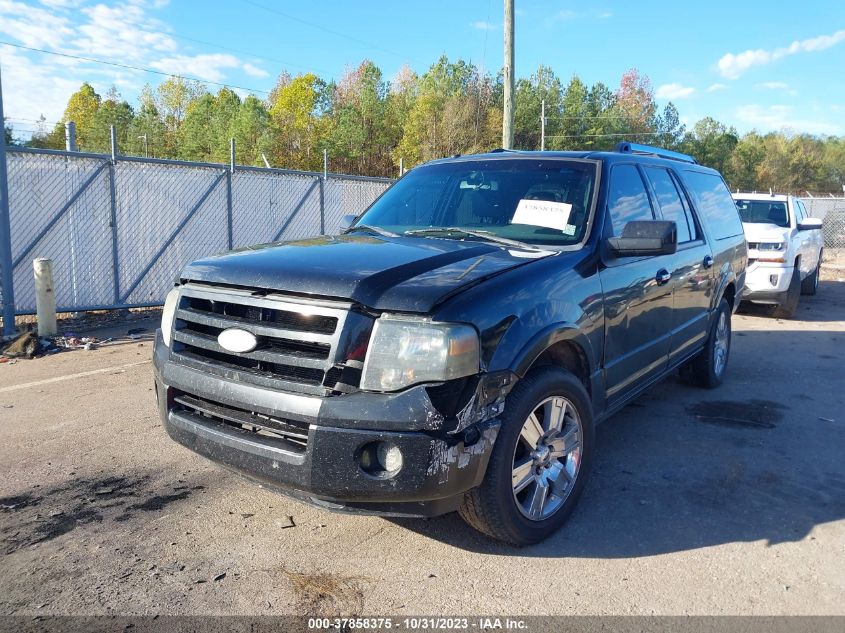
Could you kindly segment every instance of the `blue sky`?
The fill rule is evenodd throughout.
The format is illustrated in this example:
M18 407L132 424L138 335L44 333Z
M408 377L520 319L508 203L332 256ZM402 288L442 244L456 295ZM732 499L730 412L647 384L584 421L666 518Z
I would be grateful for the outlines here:
M702 2L632 0L568 1L516 0L516 74L527 77L539 64L550 65L563 80L576 73L589 84L601 80L615 88L623 71L634 66L650 77L661 105L672 99L688 126L708 114L741 131L790 129L821 134L845 134L845 6L841 1L761 2L714 0ZM502 63L502 0L428 0L424 2L243 0L221 1L167 0L0 0L0 41L192 76L249 89L263 98L282 68L294 74L310 70L326 78L337 78L367 57L375 62L389 79L405 64L422 73L440 54L463 58L495 71ZM87 80L103 95L113 83L132 104L144 83L158 84L162 76L42 54L0 44L0 54L6 114L19 130L31 129L39 114L54 122L60 117L69 94Z

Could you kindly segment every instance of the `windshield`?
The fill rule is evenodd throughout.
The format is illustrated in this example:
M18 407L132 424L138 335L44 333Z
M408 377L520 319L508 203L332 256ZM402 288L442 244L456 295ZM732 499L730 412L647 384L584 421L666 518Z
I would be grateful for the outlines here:
M789 227L789 220L786 202L778 201L748 200L735 200L741 220L746 223L760 223L773 224L782 227Z
M557 245L571 245L580 242L586 230L596 177L596 163L591 161L532 159L520 158L424 165L414 169L392 187L359 219L358 223L398 234L410 234L419 236L485 239L484 234L530 244ZM450 231L420 231L433 227L454 230ZM465 229L474 233L464 233L458 229Z

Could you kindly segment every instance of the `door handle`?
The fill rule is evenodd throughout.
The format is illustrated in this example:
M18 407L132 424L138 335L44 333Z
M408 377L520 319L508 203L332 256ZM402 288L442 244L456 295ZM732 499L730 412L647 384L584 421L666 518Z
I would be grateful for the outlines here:
M659 270L656 274L655 279L658 285L664 285L670 281L671 277L671 273L664 268Z
M714 264L714 258L710 255L706 255L703 261L703 265L705 269L707 269L711 268Z

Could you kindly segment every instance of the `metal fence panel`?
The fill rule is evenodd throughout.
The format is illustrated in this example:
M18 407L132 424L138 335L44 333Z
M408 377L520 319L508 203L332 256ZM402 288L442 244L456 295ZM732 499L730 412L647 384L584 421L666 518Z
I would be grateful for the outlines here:
M836 198L830 197L813 197L811 198L802 198L806 208L812 217L816 217L823 220L822 230L824 238L824 244L826 248L840 249L845 248L845 197Z
M7 157L16 314L27 314L35 311L32 259L46 256L54 261L54 282L60 311L126 307L159 304L181 268L190 260L250 244L305 238L338 230L343 215L361 213L392 182L384 179L331 175L324 179L315 173L194 163L53 151L7 148Z

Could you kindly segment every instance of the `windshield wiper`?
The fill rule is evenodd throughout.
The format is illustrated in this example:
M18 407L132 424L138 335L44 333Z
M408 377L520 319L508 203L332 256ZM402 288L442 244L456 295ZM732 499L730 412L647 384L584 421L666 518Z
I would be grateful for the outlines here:
M376 226L365 224L360 224L347 228L343 233L344 235L356 230L363 230L378 234L378 235L388 237L400 237L398 234Z
M502 237L491 231L458 227L430 227L428 228L405 231L403 235L420 235L450 233L459 233L464 235L476 237L492 242L518 248L538 251L543 250L534 245L523 242Z

